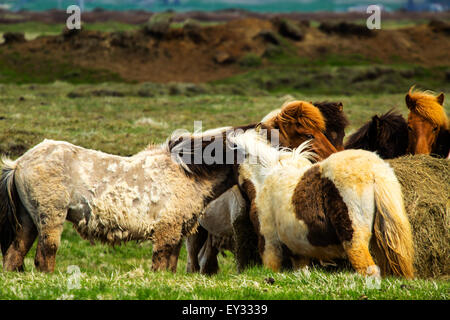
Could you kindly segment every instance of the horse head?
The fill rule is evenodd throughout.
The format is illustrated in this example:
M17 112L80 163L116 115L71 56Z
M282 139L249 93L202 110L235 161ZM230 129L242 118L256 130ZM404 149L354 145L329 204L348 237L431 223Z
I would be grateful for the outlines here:
M381 158L386 159L395 158L405 154L408 141L407 125L406 121L401 114L392 109L380 116L378 115L374 115L371 120L366 123L354 133L349 136L345 144L345 149L360 149L377 152Z
M436 96L429 92L414 91L412 86L405 98L406 104L410 111L408 117L408 145L407 152L414 154L428 154L432 153L438 139L440 132L448 129L448 120L443 107L444 97L444 92Z
M319 109L326 121L326 126L325 135L328 139L338 151L344 150L344 144L345 128L348 126L349 122L343 110L343 106L342 102L314 102L313 105Z
M281 146L287 147L293 149L297 147L307 140L311 140L311 149L322 159L326 158L337 151L327 138L325 134L326 129L325 120L319 109L309 102L301 101L294 101L286 104L280 109L272 112L263 119L261 123L261 127L268 130L273 134L278 134L278 140Z

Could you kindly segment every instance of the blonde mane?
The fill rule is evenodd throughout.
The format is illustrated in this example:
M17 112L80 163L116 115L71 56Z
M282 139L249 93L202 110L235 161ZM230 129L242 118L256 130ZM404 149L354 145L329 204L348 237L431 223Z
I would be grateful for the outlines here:
M437 125L446 129L448 128L448 119L444 109L442 105L438 101L437 96L433 92L429 91L415 91L414 86L409 89L408 95L411 102L407 105L410 111L423 118L431 122L435 125Z
M310 141L306 141L294 150L283 148L279 150L271 146L263 137L253 130L251 130L238 134L232 134L228 136L228 141L236 145L235 149L244 150L246 162L250 162L252 165L252 160L262 167L269 169L286 161L286 160L311 164L314 162L317 156L314 152L308 151L311 145Z

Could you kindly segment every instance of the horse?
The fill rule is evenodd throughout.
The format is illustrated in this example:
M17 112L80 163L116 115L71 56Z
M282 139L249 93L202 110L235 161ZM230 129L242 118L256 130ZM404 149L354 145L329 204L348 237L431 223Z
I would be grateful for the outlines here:
M436 96L428 91L415 91L413 85L404 99L409 110L408 121L408 143L407 152L414 154L436 154L443 157L449 157L450 141L448 138L449 122L443 106L444 100L444 92Z
M375 115L359 129L348 137L344 145L344 149L361 149L376 152L382 159L391 159L399 157L406 154L408 143L408 135L407 122L399 112L392 109L380 116Z
M196 134L183 134L175 133L162 145L150 145L142 151L130 157L122 157L84 148L62 141L45 140L28 151L15 161L3 159L3 168L0 180L0 237L4 271L24 271L24 258L38 236L38 241L35 259L36 269L45 272L54 272L55 260L65 220L70 221L83 238L113 244L134 240L149 240L153 242L152 269L176 271L178 256L184 237L195 231L198 221L198 217L207 204L233 185L232 166L201 163L191 163L179 158L187 141L200 140L200 151L206 150L212 142L223 139L227 127Z
M414 252L410 224L405 211L400 184L390 166L374 153L362 150L346 150L332 155L323 161L313 164L314 154L308 150L307 142L292 152L271 148L264 140L258 139L252 131L227 138L246 154L246 160L239 166L238 173L239 186L252 201L251 210L258 220L260 236L259 249L263 264L274 271L280 271L284 254L288 251L298 268L306 264L310 258L329 260L346 257L359 274L376 277L389 274L413 278L414 274L413 262ZM375 248L378 267L369 251L369 245Z
M324 118L326 123L325 134L326 137L336 149L338 151L344 150L344 146L345 128L349 125L349 121L343 111L343 106L342 102L329 102L326 101L322 102L314 102L313 105L319 109L322 114Z
M290 148L294 148L307 140L314 140L312 148L319 157L323 159L327 157L331 154L337 151L325 135L326 129L326 121L320 110L311 103L304 101L294 101L286 103L281 109L273 111L263 118L260 124L261 129L265 129L269 132L276 132L278 135L278 139L281 146Z
M237 262L238 270L242 270L251 264L260 264L259 257L253 245L257 242L256 233L253 231L254 227L247 214L249 204L247 200L235 186L208 205L199 220L200 225L196 234L191 235L186 242L188 254L187 271L209 274L217 273L219 268L217 257L218 253L227 250L234 251ZM307 139L307 134L319 138L313 140L313 150L322 150L321 156L325 157L337 150L342 150L345 131L348 121L343 111L343 106L341 102L318 102L310 103L299 101L285 103L282 108L274 110L264 117L257 126L266 130L270 134L274 130L288 133L278 138L281 147L297 146ZM296 135L291 140L290 134ZM282 121L288 118L292 121ZM325 122L325 131L322 127Z

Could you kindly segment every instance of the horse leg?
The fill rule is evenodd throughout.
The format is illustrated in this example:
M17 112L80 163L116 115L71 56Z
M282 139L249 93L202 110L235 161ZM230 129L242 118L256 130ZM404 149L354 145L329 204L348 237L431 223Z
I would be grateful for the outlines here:
M371 236L371 232L367 229L361 229L354 233L351 241L344 241L343 244L344 249L354 269L359 273L363 275L371 276L380 277L380 269L376 265L370 253L369 248L369 244Z
M200 260L200 272L203 274L209 274L209 275L217 273L219 268L217 256L219 252L217 248L213 245L213 236L209 233L207 240L202 248L200 252L201 259Z
M23 266L24 259L34 242L37 236L37 230L32 220L28 214L23 207L19 206L17 218L20 225L18 229L14 239L11 244L7 249L5 254L3 258L3 267L5 271L24 271L24 264Z
M262 260L264 265L274 271L278 271L281 269L283 258L283 252L281 244L279 241L272 241L274 240L268 241L270 240L265 239L265 243Z
M168 245L159 246L154 244L153 248L152 259L152 270L155 271L159 271L166 270L168 267L169 260L170 254L170 249Z
M154 245L153 249L152 260L152 271L164 271L169 269L173 272L176 272L177 263L180 249L181 249L182 241L181 241L174 244Z
M173 245L170 253L168 265L169 270L173 272L174 273L176 272L178 259L181 247L183 242L181 241L177 244Z
M298 255L292 255L291 258L292 266L293 270L297 270L302 269L306 267L310 264L310 258L304 256Z
M200 272L199 258L198 258L200 251L202 247L205 243L208 235L208 232L202 227L198 225L197 233L193 234L187 238L186 242L187 258L187 262L186 271L190 273L196 272Z
M56 259L56 254L59 247L65 219L66 219L67 211L55 210L51 217L46 214L40 214L40 221L46 221L46 223L41 223L38 227L39 236L35 259L35 265L38 270L44 272L53 272L55 267ZM53 218L53 221L48 221Z

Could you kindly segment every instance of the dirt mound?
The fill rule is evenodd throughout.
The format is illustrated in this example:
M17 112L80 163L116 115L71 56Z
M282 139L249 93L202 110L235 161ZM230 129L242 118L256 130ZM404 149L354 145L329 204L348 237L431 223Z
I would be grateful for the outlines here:
M366 26L347 22L333 23L324 22L320 24L319 29L320 30L328 34L335 34L346 37L351 36L367 37L371 37L375 36L375 32L372 30L367 28Z
M26 40L24 34L19 32L8 32L3 34L4 42L4 44L8 45L14 43L18 43L25 42Z
M440 20L432 19L429 23L430 28L435 32L440 32L450 35L450 23Z
M361 29L355 25L337 26L338 34L331 30L329 34L302 22L296 22L278 18L273 20L249 18L212 26L203 26L189 19L181 28L167 28L171 19L146 24L138 31L119 32L77 31L65 31L59 36L47 36L24 42L17 41L2 46L0 57L3 61L16 61L10 57L19 55L32 66L42 65L43 72L49 59L62 65L69 65L98 72L105 70L127 81L134 82L189 82L196 83L222 79L253 68L270 64L272 57L288 52L302 58L318 59L332 55L339 56L360 56L364 59L388 63L399 61L427 66L450 65L450 40L444 32L435 32L433 26L425 25L395 30L377 30L372 37L359 37L355 38L354 34L361 35ZM47 70L49 74L55 74L54 70Z
M428 156L417 155L404 157L388 161L393 168L401 184L406 208L412 228L415 247L415 262L416 276L425 278L432 277L450 277L450 271L450 202L450 161L443 159L439 159Z

